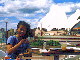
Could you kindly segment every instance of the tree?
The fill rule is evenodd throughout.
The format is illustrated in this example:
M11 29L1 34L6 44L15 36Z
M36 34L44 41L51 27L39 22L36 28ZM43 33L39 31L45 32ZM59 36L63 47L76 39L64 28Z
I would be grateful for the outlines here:
M47 29L46 28L42 28L42 30L47 32Z
M80 19L80 15L77 19L77 20Z
M59 29L56 28L54 28L50 31L57 31Z

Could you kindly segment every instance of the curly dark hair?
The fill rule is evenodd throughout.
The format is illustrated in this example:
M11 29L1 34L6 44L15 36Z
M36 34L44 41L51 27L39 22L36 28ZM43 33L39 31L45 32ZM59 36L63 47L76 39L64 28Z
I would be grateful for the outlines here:
M23 38L24 40L25 38L30 36L30 32L31 28L30 30L30 25L24 21L19 21L19 22L17 26L17 30L20 26L21 25L25 26L27 30L26 31L25 37L24 35Z

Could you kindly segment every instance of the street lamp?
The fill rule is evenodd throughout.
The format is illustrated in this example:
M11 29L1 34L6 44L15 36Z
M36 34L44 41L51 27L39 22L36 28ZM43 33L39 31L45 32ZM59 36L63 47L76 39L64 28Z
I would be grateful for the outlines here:
M7 23L9 22L5 22L6 24L6 32L7 30Z
M41 37L43 33L42 30L42 22L41 24Z
M35 22L39 24L37 25L41 25L39 26L40 28L40 35L41 37L43 33L42 30L42 22Z
M7 17L4 21L6 24L6 42L7 44L8 33L7 29L7 25L8 21L7 22L8 18Z

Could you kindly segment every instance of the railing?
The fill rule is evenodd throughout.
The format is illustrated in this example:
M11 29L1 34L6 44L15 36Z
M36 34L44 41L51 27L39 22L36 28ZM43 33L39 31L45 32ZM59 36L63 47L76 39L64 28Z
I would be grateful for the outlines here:
M66 41L67 40L69 43L71 41L72 43L72 41L77 42L75 41L79 42L78 41L80 42L80 37L74 36L42 36L38 37L35 37L36 40L40 39L43 40L55 40L62 41ZM68 41L68 40L69 40L69 41Z

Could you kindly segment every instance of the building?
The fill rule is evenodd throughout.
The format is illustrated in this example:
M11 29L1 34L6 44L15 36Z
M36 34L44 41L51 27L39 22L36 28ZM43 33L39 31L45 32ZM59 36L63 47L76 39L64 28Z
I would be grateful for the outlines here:
M50 36L59 35L66 35L67 34L66 31L62 30L58 30L60 31L48 31L43 34L46 35L52 35Z
M43 36L46 31L42 30L44 29L40 30L39 28L36 28L35 31L35 36Z
M1 28L0 31L4 32L6 30L3 28Z
M5 31L5 30L6 29L2 28L0 30L0 38L5 38L5 34L6 36Z
M5 32L0 31L0 38L5 38Z
M16 33L14 33L14 29L10 29L9 31L8 29L8 37L11 36L12 36Z

